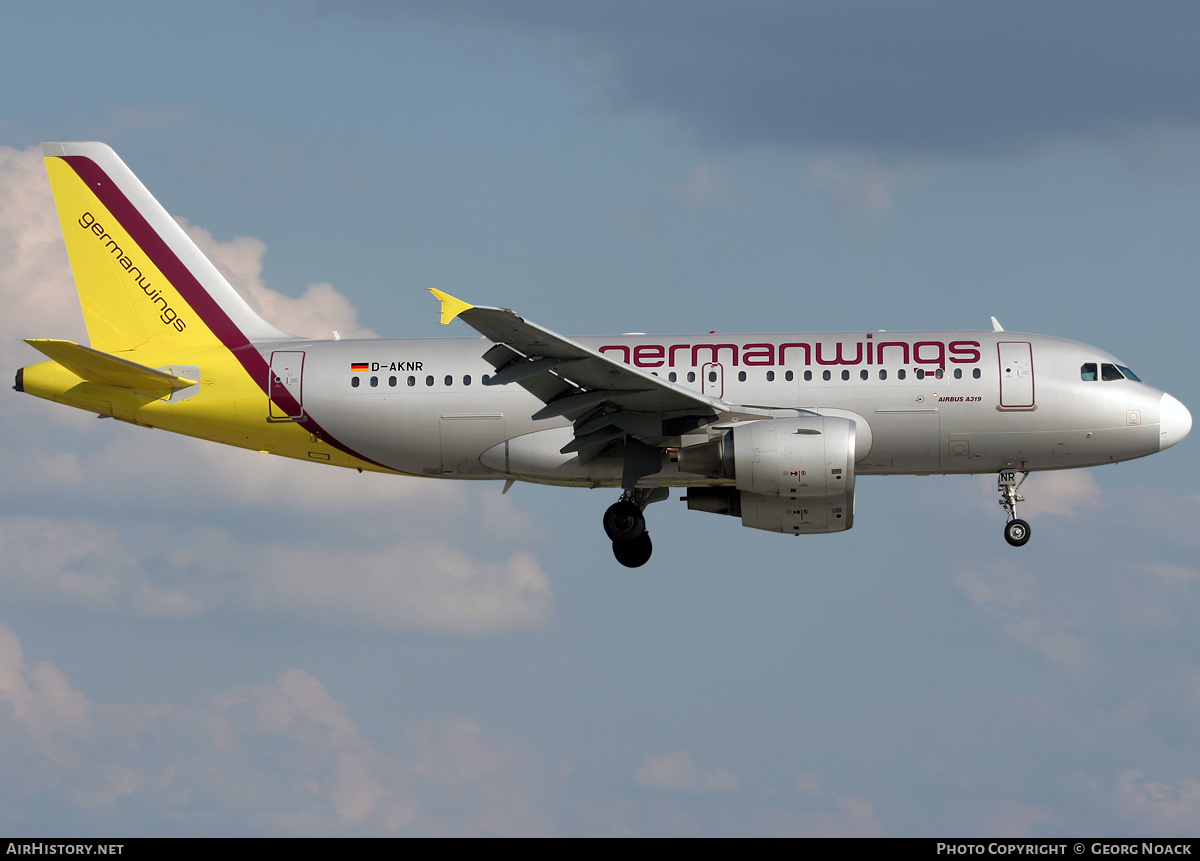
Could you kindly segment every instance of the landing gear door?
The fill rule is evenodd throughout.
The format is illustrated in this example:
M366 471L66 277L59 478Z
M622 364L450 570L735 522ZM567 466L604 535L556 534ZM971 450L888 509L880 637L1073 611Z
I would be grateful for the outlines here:
M302 394L302 376L305 353L301 351L274 351L271 356L270 374L268 390L269 394L269 421L298 421L304 418Z
M1031 344L1027 342L998 342L998 349L1000 380L1000 404L1001 408L1030 409L1035 406L1035 391Z

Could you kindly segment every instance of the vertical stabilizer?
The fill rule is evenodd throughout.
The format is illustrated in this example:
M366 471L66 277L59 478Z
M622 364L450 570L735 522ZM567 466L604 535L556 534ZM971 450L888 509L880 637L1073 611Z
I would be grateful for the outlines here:
M294 338L264 321L248 305L108 145L95 142L43 143L42 148L92 348L110 353L160 347L176 350L222 345L235 350L253 342Z

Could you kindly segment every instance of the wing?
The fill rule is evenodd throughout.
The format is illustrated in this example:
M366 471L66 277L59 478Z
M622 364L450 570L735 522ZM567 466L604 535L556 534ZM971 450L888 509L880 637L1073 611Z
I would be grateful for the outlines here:
M676 442L681 434L743 410L612 359L570 339L521 318L509 309L473 306L436 289L430 290L442 303L441 323L446 324L458 317L495 344L483 356L496 370L487 385L518 383L546 405L533 415L534 420L562 416L574 422L575 437L561 452L577 452L584 463L611 445L620 444L626 436L648 448L656 448Z

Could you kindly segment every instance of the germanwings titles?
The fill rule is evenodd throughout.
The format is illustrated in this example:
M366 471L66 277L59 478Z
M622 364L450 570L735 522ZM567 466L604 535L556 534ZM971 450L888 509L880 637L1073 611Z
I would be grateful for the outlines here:
M653 552L643 510L681 486L689 509L740 518L745 526L794 535L845 531L852 527L858 475L996 472L1008 543L1019 547L1029 540L1030 525L1016 516L1020 486L1030 471L1093 466L1141 457L1174 445L1190 433L1191 415L1177 399L1144 383L1115 356L1084 344L1052 337L1006 332L994 321L990 332L888 332L566 338L500 308L474 306L438 290L442 324L460 320L485 338L326 341L297 338L266 323L245 302L110 148L100 143L46 143L42 147L86 323L90 347L52 338L26 341L50 360L17 370L16 390L136 424L318 463L406 475L620 489L603 522L617 560L630 568L644 564Z

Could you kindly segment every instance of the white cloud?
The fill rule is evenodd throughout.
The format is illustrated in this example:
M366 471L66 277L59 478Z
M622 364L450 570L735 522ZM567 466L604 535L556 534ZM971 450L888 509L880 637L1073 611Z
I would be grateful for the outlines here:
M213 525L182 527L161 523L133 526L51 517L0 517L0 552L6 560L0 581L7 594L42 606L55 604L138 618L191 618L210 613L241 614L323 628L390 631L419 630L476 635L540 626L553 615L551 583L532 556L519 551L500 562L483 562L435 538L405 537L358 546L354 541L338 544L325 537L298 543L241 535Z
M1078 623L1065 608L1047 601L1039 592L1037 576L1030 570L1011 565L996 565L989 567L953 573L952 579L976 609L994 622L1004 635L1036 651L1051 664L1069 673L1084 673L1093 666L1094 656L1091 645L1075 631Z
M731 182L730 172L709 160L703 160L694 167L685 185L683 194L684 204L688 210L698 209L707 204L721 191L727 188Z
M725 793L738 791L741 782L736 775L726 769L720 768L708 770L699 766L688 751L670 751L660 755L647 757L635 773L634 779L637 784L649 788L672 793Z
M344 703L332 697L318 678L297 668L283 671L272 682L242 686L190 704L92 704L49 663L27 664L16 635L0 624L0 748L7 762L0 784L8 828L38 830L76 818L92 828L133 833L150 821L157 830L183 834L316 835L488 835L549 834L557 832L549 778L527 743L515 734L490 732L468 718L453 715L410 726L411 756L386 755L365 737Z
M1149 781L1141 771L1130 769L1119 774L1114 794L1116 806L1124 813L1134 819L1138 826L1155 835L1190 836L1196 832L1196 823L1200 821L1200 781L1190 777L1183 778L1175 785L1160 781Z
M1026 500L1018 504L1018 516L1027 520L1049 516L1060 516L1075 520L1080 514L1100 511L1106 504L1103 491L1096 480L1094 470L1072 469L1031 473L1018 490ZM977 508L992 514L1002 511L997 504L1000 497L996 488L996 475L979 475L968 485L960 485L960 490L971 493L970 502Z
M910 167L891 168L875 163L854 159L826 157L815 161L807 168L806 179L815 187L830 191L834 213L842 217L875 218L889 215L894 211L896 193L902 188L916 184L922 178L922 172Z
M985 816L975 833L1004 838L1014 838L1047 836L1039 832L1041 826L1058 826L1062 817L1051 808L1036 806L1013 800L1006 800L999 805L998 809Z
M0 544L6 557L0 580L20 600L144 618L193 618L211 613L240 613L324 627L433 631L476 635L543 625L554 612L549 580L528 551L503 552L491 559L474 558L468 546L476 535L502 543L539 538L536 529L498 489L483 503L478 484L471 491L448 483L323 468L96 419L86 413L23 398L0 416L0 465L6 480L0 491ZM0 357L8 355L12 366L38 361L17 339L33 335L86 340L60 228L39 151L0 147L0 300L10 312L0 317ZM261 278L265 244L247 236L220 243L204 229L185 225L191 235L245 296L274 323L294 332L328 337L334 328L346 336L373 336L358 324L356 308L329 285L315 285L295 300L266 287ZM477 524L467 536L460 526L466 519Z
M1102 493L1091 471L1075 469L1071 470L1058 470L1032 474L1022 488L1022 493L1028 500L1020 504L1018 511L1023 518L1053 515L1075 518L1084 510L1098 510L1103 506Z
M0 317L0 356L9 368L29 362L35 354L19 341L23 338L56 337L80 341L86 338L82 314L75 291L65 247L39 148L20 150L0 145L0 301L5 311Z
M311 284L302 296L294 298L266 287L262 280L263 261L267 248L261 240L251 237L239 237L226 241L216 240L208 230L188 223L185 218L176 218L180 224L196 244L259 315L282 330L304 337L329 339L335 330L344 338L378 338L373 330L359 325L357 311L348 299L327 283Z
M826 789L819 778L812 774L806 773L797 776L794 782L796 789L806 797L803 803L793 808L776 806L761 809L753 815L754 829L748 833L758 836L852 837L885 837L884 828L875 816L873 805L863 797L856 795L839 795Z

